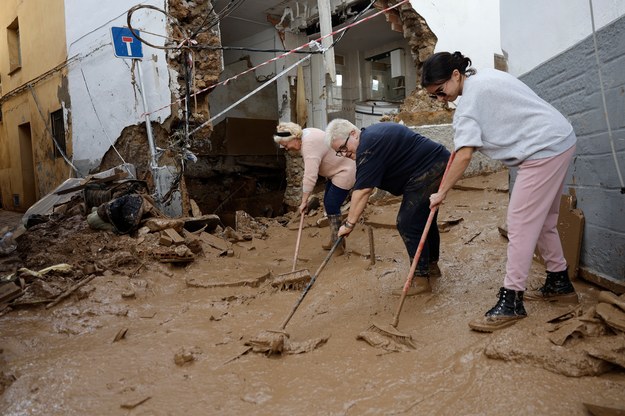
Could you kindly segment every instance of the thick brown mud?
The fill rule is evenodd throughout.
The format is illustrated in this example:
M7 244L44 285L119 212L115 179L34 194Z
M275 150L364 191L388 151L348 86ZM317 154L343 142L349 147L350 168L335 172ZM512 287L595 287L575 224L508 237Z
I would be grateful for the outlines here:
M0 317L0 370L5 391L0 397L1 415L372 415L588 415L583 403L625 408L625 371L584 351L619 339L614 331L595 337L576 336L559 346L550 341L550 319L567 310L556 305L526 303L529 317L493 335L471 331L466 324L493 306L505 271L506 242L497 229L504 223L507 200L507 173L502 173L466 180L472 190L452 190L439 215L439 223L448 225L442 234L441 277L433 281L433 293L406 299L397 329L411 335L417 347L394 352L373 347L356 337L374 322L391 323L399 300L390 293L403 285L410 265L401 239L393 226L399 204L373 205L367 209L367 220L374 228L376 263L371 265L367 227L359 225L347 240L347 254L331 259L285 329L293 343L328 339L307 352L269 356L251 351L245 343L265 330L278 329L302 292L273 287L268 277L291 271L297 226L269 225L264 238L232 244L232 258L207 249L188 266L147 262L140 268L135 264L108 269L55 307L19 307ZM306 218L298 267L315 271L327 253L321 249L329 229L316 227L320 214ZM576 280L583 308L595 306L600 288ZM544 276L544 267L534 262L530 285L539 286ZM69 258L80 254L83 248L65 250Z

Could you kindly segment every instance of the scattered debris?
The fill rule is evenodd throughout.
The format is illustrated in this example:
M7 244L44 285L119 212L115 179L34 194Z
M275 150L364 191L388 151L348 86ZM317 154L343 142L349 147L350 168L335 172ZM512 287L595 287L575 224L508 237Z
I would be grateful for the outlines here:
M124 403L120 405L121 408L130 410L135 408L151 399L151 396L147 396L147 397L130 402Z
M202 354L201 349L197 347L193 347L189 349L185 348L181 348L174 356L174 361L176 365L181 366L188 364L196 360L198 356Z
M245 346L250 346L254 352L264 353L268 355L277 354L297 354L309 352L314 350L326 343L329 337L323 337L311 339L303 342L292 342L289 338L289 334L283 331L264 330L255 337L245 342Z
M448 232L453 226L457 225L465 219L461 217L450 217L450 218L442 220L440 220L436 223L438 223L439 232Z
M75 291L81 287L88 283L95 278L95 275L91 275L81 280L79 283L78 283L71 287L55 299L50 303L46 305L46 310L56 305L69 296Z
M391 352L407 352L415 350L406 345L395 341L389 337L381 334L380 332L376 331L365 330L359 334L356 338L357 340L361 340L366 342L373 347L385 350Z
M120 340L125 338L126 334L127 334L128 328L122 328L122 329L118 331L112 342L114 343L120 341Z
M600 292L597 304L587 306L577 305L547 320L546 334L535 333L530 336L523 332L505 335L505 331L494 336L484 353L491 358L533 363L542 366L549 371L575 377L593 375L599 375L616 367L625 368L625 314L622 309L625 295L617 296L610 292ZM557 350L552 349L553 345L567 349L567 354L563 355Z
M267 272L255 278L235 281L233 282L205 282L193 277L187 277L186 282L187 286L192 287L210 288L223 287L240 287L244 286L253 287L258 287L268 279L272 276L270 272Z
M606 406L587 403L582 403L585 407L590 413L591 415L596 416L625 416L625 407L615 408L617 407L610 407Z

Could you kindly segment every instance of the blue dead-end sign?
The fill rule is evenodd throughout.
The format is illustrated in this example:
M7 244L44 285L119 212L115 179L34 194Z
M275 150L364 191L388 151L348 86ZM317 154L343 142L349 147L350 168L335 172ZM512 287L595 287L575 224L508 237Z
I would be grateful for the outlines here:
M129 28L123 27L111 27L111 32L114 48L115 57L124 58L138 59L143 57L142 48L142 44L133 34ZM140 36L140 31L133 29L134 33Z

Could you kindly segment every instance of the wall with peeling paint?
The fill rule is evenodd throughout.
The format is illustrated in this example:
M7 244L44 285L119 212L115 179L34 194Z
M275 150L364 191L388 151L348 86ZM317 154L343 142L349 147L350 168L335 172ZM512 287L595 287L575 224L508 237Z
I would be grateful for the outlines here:
M66 62L64 9L62 0L44 0L30 1L4 0L0 3L0 72L2 83L2 97L0 101L2 116L0 124L0 188L2 208L11 210L24 211L39 198L47 193L72 173L63 159L55 156L51 134L50 113L62 109L61 97L67 97L65 61ZM15 24L17 18L21 63L11 69L7 38L9 26ZM71 154L71 142L67 134L67 151Z
M625 194L621 192L623 186L620 179L625 173L625 56L625 3L612 1L593 1L597 44L597 50L592 34L592 23L588 1L550 1L548 8L543 1L524 1L524 8L502 7L502 22L515 22L509 26L502 26L502 36L506 41L504 48L508 51L510 66L523 74L520 78L546 100L555 106L571 121L578 138L576 153L564 191L576 195L578 208L582 210L585 218L580 263L580 276L609 288L619 287L619 291L625 290ZM577 30L563 30L557 39L547 35L553 33L553 27L567 27L574 21ZM531 29L544 26L550 17L550 27L541 32ZM607 109L609 124L604 109L604 96ZM530 56L527 52L536 50L536 56ZM598 69L601 68L601 84ZM527 28L519 33L521 27Z
M98 166L104 154L116 141L125 127L146 122L135 65L141 65L151 121L162 122L171 115L170 74L163 50L143 45L143 58L141 62L115 57L111 36L111 27L127 27L127 12L131 4L123 0L111 0L104 2L93 0L66 0L67 48L69 57L78 56L76 63L70 67L68 75L74 143L74 163L84 175ZM164 37L147 35L147 32L163 35L167 34L165 16L157 11L144 9L133 14L132 27L146 33L146 40L157 45L164 44ZM140 3L166 9L165 0L152 0ZM147 145L145 151L149 153Z

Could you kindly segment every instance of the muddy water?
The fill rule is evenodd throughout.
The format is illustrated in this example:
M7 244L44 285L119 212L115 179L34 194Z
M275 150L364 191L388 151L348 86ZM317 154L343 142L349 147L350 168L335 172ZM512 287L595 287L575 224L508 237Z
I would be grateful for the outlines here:
M441 278L434 282L434 293L406 300L397 327L415 338L418 349L404 353L386 353L355 338L373 322L391 323L398 301L390 292L403 284L409 265L397 230L379 225L392 225L398 205L371 207L369 220L375 224L376 265L370 266L367 232L360 227L347 239L348 254L331 260L285 329L296 342L327 335L328 343L309 353L274 357L251 353L243 354L245 341L266 329L278 328L301 293L275 290L268 285L207 288L187 285L185 281L234 283L263 276L269 269L275 274L290 271L296 231L272 226L268 239L236 244L234 258L207 256L184 268L151 264L133 279L112 273L95 278L82 296L73 297L51 309L16 310L0 318L1 371L16 378L0 398L1 415L241 415L411 415L416 414L439 415L586 415L582 402L625 407L625 373L614 371L597 376L567 377L521 354L528 346L524 339L545 340L545 321L556 312L555 306L527 304L529 317L510 328L493 335L471 332L466 323L494 305L505 267L506 243L496 229L504 220L507 194L490 190L453 191L438 219L463 217L461 222L442 235ZM305 229L299 265L314 271L327 253L319 249L328 230L310 226ZM488 359L483 351L493 342L509 345L507 360ZM567 348L546 344L543 356L565 361L572 356ZM576 283L584 302L591 303L599 290L583 283ZM532 279L537 283L544 272L538 263L532 268ZM115 336L126 328L125 338L113 343ZM135 294L134 299L120 296L131 289ZM505 176L496 176L489 181L505 181Z

